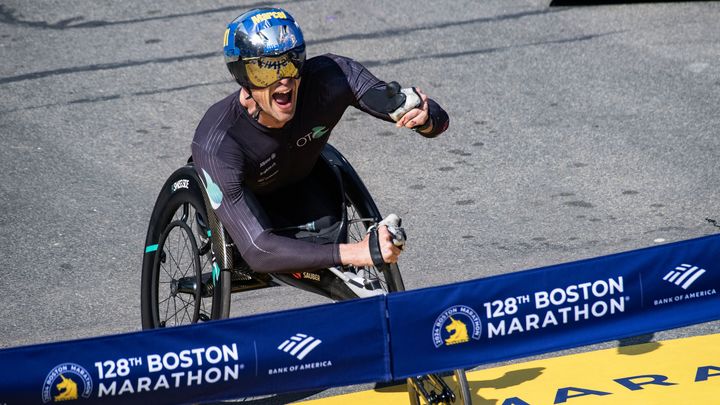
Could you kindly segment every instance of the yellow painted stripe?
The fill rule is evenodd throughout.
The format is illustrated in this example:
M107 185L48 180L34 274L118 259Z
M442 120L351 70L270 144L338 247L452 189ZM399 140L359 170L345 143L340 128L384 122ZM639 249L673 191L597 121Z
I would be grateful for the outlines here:
M486 404L501 405L520 404L539 405L561 403L573 405L616 404L647 404L660 405L720 403L720 334L715 334L597 351L533 361L467 373L473 396L473 404ZM402 404L409 403L406 387L402 385L304 402L304 404Z

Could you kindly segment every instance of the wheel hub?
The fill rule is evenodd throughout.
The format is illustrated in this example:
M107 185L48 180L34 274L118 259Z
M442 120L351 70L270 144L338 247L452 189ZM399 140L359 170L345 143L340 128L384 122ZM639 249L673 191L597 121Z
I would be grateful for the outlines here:
M173 279L170 284L170 293L172 297L175 297L177 294L178 293L179 281L175 279Z

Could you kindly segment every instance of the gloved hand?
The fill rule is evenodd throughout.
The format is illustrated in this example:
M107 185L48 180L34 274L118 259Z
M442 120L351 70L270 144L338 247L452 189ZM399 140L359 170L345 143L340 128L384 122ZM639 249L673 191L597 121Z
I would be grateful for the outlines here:
M396 214L390 214L380 222L372 226L368 230L369 239L368 245L373 264L377 267L396 262L399 255L405 245L406 237L405 231L401 226L401 220Z
M406 234L404 230L401 226L403 220L395 214L390 214L379 223L378 226L386 225L389 231L392 236L392 240L393 244L402 250L405 244L406 240Z

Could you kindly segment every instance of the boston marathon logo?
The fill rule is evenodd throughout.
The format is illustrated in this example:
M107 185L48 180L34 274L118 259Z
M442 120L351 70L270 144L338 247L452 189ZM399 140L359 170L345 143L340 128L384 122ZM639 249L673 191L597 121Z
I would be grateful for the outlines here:
M437 349L443 345L447 346L461 344L469 342L471 338L475 340L479 340L482 332L482 325L479 315L470 307L463 305L457 305L447 309L440 314L434 323L432 334L433 343Z
M43 385L42 397L43 403L76 400L80 398L89 398L92 392L93 387L93 383L89 373L82 366L72 363L63 363L53 368L47 376Z

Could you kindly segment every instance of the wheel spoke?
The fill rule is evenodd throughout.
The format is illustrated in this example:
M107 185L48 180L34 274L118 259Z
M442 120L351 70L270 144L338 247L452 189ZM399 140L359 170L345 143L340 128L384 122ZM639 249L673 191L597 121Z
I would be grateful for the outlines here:
M167 254L168 258L169 256L171 260L174 264L174 268L179 269L179 265L172 253L168 251ZM177 272L177 270L173 272L175 274L171 275L171 278L175 279L175 275Z
M182 324L177 321L177 315L182 311L186 309L190 304L189 303L183 306L179 309L177 309L177 306L174 299L173 299L175 307L175 311L173 314L166 318L167 319L174 317L175 319L176 325Z
M190 258L188 266L183 274L183 275L187 275L191 268L194 264L194 262L192 259L193 254L192 253L192 249L190 245L189 247L189 239L185 233L183 233L184 237L183 236L184 244L184 248L182 252L183 254L187 251ZM182 261L182 256L181 259Z
M183 315L182 313L181 324L184 320L186 315L188 315L188 321L191 322L192 320L192 316L190 316L190 312L187 308L194 304L194 303L185 301L185 300L178 296L179 299L185 304L182 308L183 311L184 309Z
M170 309L169 307L172 300L170 299L171 297L171 295L168 295L168 301L167 303L165 313L167 317L168 312L169 314Z
M192 304L192 301L186 301L183 297L182 295L177 295L176 298L183 302L186 306Z
M184 297L181 295L176 295L176 298L180 300L184 305L182 309L185 309L191 306L194 308L195 303L194 305L195 300L193 294L193 299L189 300L186 301ZM191 316L189 311L186 310L185 313L188 314L188 321L191 322L193 317ZM181 322L184 320L184 313L183 315L183 319L182 317Z
M178 324L177 319L177 312L178 314L177 305L177 300L173 299L172 301L173 303L174 311L175 311L173 315L170 316L175 318L175 322L176 326Z
M176 239L177 259L176 261L178 268L179 271L180 267L179 263L181 263L182 259L181 238L182 239L183 232L178 232Z
M167 275L169 277L172 279L174 279L173 274L171 274L169 270L166 268L166 264L162 263L160 265L161 268ZM166 252L166 257L168 257L168 255ZM164 253L164 250L163 251Z
M183 268L180 264L182 260L182 254L185 250L180 251L180 241L178 240L178 252L179 260L174 257L171 252L167 251L167 255L174 264L176 268L174 274L170 275L171 278L175 279L181 277L175 277L175 275L179 273L183 276L186 276L193 265L192 259L184 271L181 269ZM186 243L187 245L187 239L185 239ZM181 237L178 235L178 239Z
M168 321L172 319L174 315L177 314L177 304L173 298L172 300L168 301L168 309L166 313L165 314L165 323L167 324ZM173 307L172 311L175 311L175 313L176 314L170 315L170 305L171 303ZM175 324L177 324L177 317L175 320Z
M189 262L193 265L192 254L192 249L190 245L189 238L186 232L182 232L181 234L183 242L183 246L181 252L180 258L180 262L182 262L182 260L186 252L188 252L188 257L190 258Z

